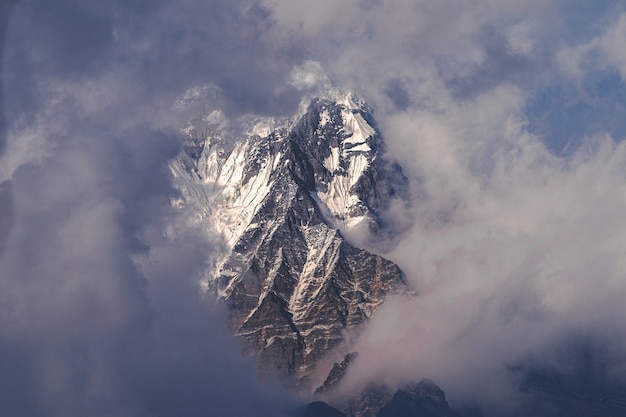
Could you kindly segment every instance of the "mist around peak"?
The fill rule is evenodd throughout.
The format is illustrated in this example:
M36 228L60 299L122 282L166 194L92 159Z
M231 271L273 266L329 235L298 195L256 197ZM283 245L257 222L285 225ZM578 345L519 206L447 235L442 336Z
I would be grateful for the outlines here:
M362 96L372 109L391 156L399 161L411 187L411 206L387 217L408 231L389 257L403 269L420 297L387 301L359 341L359 356L345 377L348 388L372 379L398 385L428 377L442 387L451 405L474 399L488 410L519 411L539 388L550 397L555 386L572 394L608 392L624 383L624 256L626 240L623 230L625 161L624 10L620 2L502 1L465 0L456 4L426 1L246 1L198 0L111 2L95 5L73 0L54 1L24 0L2 4L2 116L0 120L0 335L1 366L2 410L17 415L160 415L237 409L235 415L251 415L292 401L281 394L276 402L258 385L252 365L240 362L230 336L218 336L221 320L196 305L197 275L216 246L193 233L188 247L164 238L165 225L175 223L169 202L177 197L167 166L180 149L179 132L193 114L176 107L179 97L195 103L194 87L207 85L215 126L248 114L274 118L290 117L305 96L331 84ZM181 399L164 405L164 393ZM174 302L163 295L182 291Z

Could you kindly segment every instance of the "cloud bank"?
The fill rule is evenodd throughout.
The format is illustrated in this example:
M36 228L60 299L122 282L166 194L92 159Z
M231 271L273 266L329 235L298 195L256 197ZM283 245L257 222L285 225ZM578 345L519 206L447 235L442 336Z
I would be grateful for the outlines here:
M297 94L283 86L291 68L291 45L272 42L271 21L264 9L246 1L110 2L101 5L71 0L52 3L25 0L15 4L8 20L9 6L1 5L3 29L2 94L4 114L0 147L0 408L4 416L198 416L207 414L241 416L285 416L295 402L278 386L259 384L253 361L240 358L241 346L227 333L222 309L200 298L197 282L215 248L205 237L189 228L169 204L176 196L167 164L179 151L178 131L190 115L175 108L176 98L189 88L201 84L211 84L224 111L235 114L251 111L276 115L297 101ZM285 54L284 60L273 60L275 54Z
M571 22L581 18L559 2L500 2L468 1L457 4L422 2L352 2L343 5L350 10L332 17L293 12L293 5L276 5L286 25L303 28L322 49L335 78L362 91L377 110L377 119L393 156L397 158L414 184L413 209L404 215L412 217L415 226L389 256L402 266L420 297L387 302L355 347L361 354L345 384L358 386L372 380L398 384L423 377L435 378L453 400L478 399L489 405L517 404L520 376L511 370L533 366L569 374L578 372L576 356L562 353L594 348L609 378L624 379L623 297L626 291L625 265L626 235L622 230L626 171L622 101L610 91L624 92L623 57L624 11L615 3L603 3L584 21L586 36L572 33Z
M345 391L372 381L400 384L423 377L434 378L456 404L475 398L492 409L515 408L522 400L519 390L527 370L541 369L569 375L579 375L584 352L591 352L605 381L625 381L624 315L626 234L623 229L626 164L625 130L624 24L626 13L618 2L600 2L591 7L583 2L520 2L470 0L459 2L354 1L318 8L304 2L272 1L278 23L303 36L336 83L362 93L372 106L391 155L399 160L414 187L412 210L396 215L410 218L414 226L388 256L406 270L411 286L421 294L413 299L393 299L384 305L355 346L360 354L346 382Z

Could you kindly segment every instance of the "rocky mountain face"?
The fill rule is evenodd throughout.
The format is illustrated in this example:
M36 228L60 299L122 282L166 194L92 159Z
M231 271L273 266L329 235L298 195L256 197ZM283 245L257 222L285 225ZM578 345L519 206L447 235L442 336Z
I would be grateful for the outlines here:
M418 383L408 385L393 393L386 387L372 387L361 395L358 400L353 399L345 413L322 402L314 402L307 405L303 410L299 410L294 417L336 417L347 416L396 417L483 417L480 410L465 412L461 414L454 411L450 408L442 390L431 381L425 380Z
M391 240L395 232L380 216L392 201L401 201L407 190L407 181L398 165L385 160L383 144L366 106L348 94L337 100L315 99L296 123L278 123L262 119L243 136L234 140L225 139L218 126L209 122L186 130L184 153L170 166L183 195L178 206L192 207L197 225L223 238L224 250L205 279L205 289L216 294L227 305L231 329L245 341L251 352L258 354L261 372L277 375L287 386L311 392L319 382L311 379L329 353L335 351L341 356L349 352L346 334L357 331L383 302L387 293L405 291L403 272L393 262L353 245L345 237L370 245Z

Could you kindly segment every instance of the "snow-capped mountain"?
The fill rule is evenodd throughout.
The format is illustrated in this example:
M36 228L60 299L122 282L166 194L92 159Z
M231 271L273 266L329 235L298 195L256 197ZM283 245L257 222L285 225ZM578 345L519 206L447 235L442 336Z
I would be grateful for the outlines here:
M311 378L331 351L339 355L347 354L346 331L355 331L367 321L389 292L404 290L403 273L393 262L350 244L346 238L369 242L388 239L394 233L379 216L392 201L403 198L408 183L398 166L385 160L383 143L374 126L370 112L363 103L348 94L338 99L314 99L302 116L293 122L261 119L252 124L248 132L233 141L220 132L219 115L213 112L200 127L197 123L185 130L184 153L170 166L181 191L180 206L191 207L196 225L223 239L225 249L204 281L205 290L214 293L228 305L231 327L260 358L262 371L277 374L288 386L313 389Z

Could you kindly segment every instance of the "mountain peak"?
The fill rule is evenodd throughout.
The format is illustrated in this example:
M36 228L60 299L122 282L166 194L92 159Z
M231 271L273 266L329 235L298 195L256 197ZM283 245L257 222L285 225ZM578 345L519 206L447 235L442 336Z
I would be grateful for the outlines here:
M267 120L257 120L246 133L236 140L226 140L208 123L202 127L203 137L189 135L189 129L185 131L185 151L172 165L172 171L182 192L181 206L194 206L192 222L223 239L224 251L207 275L203 286L224 301L228 307L230 325L234 332L245 340L251 352L259 355L263 372L276 373L287 385L301 389L314 389L312 378L329 353L346 345L344 331L362 326L385 299L385 294L405 288L402 271L392 262L353 245L344 237L357 233L370 239L382 239L387 232L379 216L391 199L401 197L407 182L398 166L385 160L383 144L366 106L351 95L344 95L340 100L313 99L304 114L294 123L287 125Z

